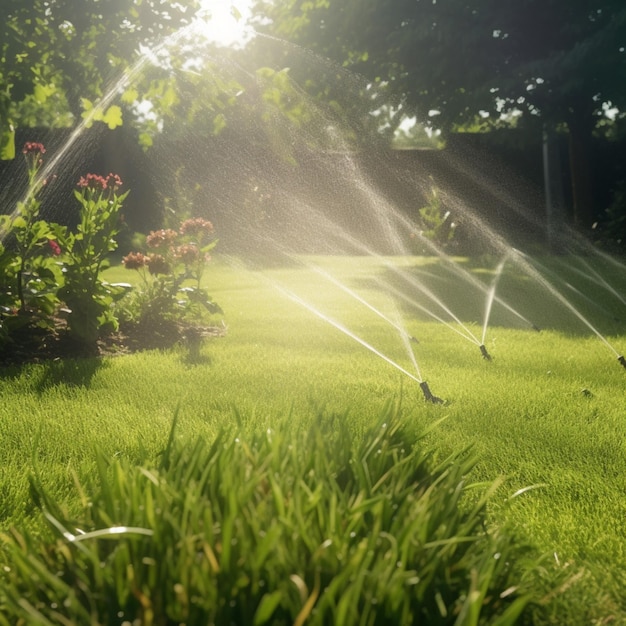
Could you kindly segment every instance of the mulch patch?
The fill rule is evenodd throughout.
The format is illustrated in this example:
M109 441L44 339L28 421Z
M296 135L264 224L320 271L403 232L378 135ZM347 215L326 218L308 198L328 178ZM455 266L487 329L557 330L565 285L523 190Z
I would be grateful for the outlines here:
M11 335L11 341L0 348L0 367L76 358L109 357L123 355L145 350L170 348L178 344L184 345L191 351L197 351L202 341L207 338L223 336L226 332L226 326L200 326L174 321L162 321L158 324L121 324L117 331L104 335L98 339L96 346L88 348L72 340L63 319L57 319L53 328L24 327Z

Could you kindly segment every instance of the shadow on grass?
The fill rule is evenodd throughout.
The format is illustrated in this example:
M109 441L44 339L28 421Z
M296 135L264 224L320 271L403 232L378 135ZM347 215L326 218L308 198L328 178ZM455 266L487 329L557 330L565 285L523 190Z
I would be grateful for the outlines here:
M594 333L592 327L605 336L626 332L626 307L617 290L611 292L610 283L619 284L620 277L607 276L605 284L581 274L572 263L569 267L559 259L539 265L542 281L530 275L520 267L506 264L498 280L489 322L490 326L526 329L549 329L575 336L588 336ZM482 327L485 317L488 299L487 293L495 280L497 260L490 266L486 263L477 263L475 259L458 259L454 265L438 263L395 270L387 268L376 278L359 279L357 288L386 290L398 303L405 315L430 322L437 317L453 323L452 313L462 322Z
M21 376L26 368L31 369L31 376L37 379L33 386L37 393L42 393L51 388L59 386L74 387L89 387L94 376L99 370L109 366L108 361L98 357L86 357L82 358L60 358L52 360L45 360L39 363L16 364L0 368L0 380L16 380Z
M75 387L89 387L94 376L100 369L108 367L109 362L101 358L71 358L69 359L61 359L47 362L43 364L43 371L36 387L40 393L52 387L60 386Z

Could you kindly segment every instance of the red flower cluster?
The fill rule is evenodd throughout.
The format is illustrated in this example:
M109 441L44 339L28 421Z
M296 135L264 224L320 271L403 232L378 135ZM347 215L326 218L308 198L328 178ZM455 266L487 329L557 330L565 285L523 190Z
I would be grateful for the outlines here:
M107 187L107 182L105 178L101 176L94 174L89 173L85 176L80 178L78 185L79 187L94 190L100 191L104 191Z
M183 261L187 265L193 264L195 262L199 259L200 253L198 247L194 244L185 244L174 248L173 253L174 257Z
M57 242L54 240L48 239L48 244L51 250L53 255L58 256L61 254L61 249Z
M116 174L110 173L105 177L90 173L85 176L80 178L78 185L79 187L97 191L103 191L107 189L117 190L123 184L121 178Z
M25 142L22 152L25 156L31 174L37 171L43 162L42 156L46 151L42 143L35 142Z
M213 224L209 221L199 217L195 218L186 219L181 225L180 230L181 235L196 235L204 233L205 234L213 234L214 230Z
M141 253L130 252L127 256L123 257L122 262L126 269L139 269L145 266L149 258Z
M161 229L159 230L150 232L146 239L146 244L151 248L160 248L164 246L168 246L174 243L178 236L178 234L175 230L169 229Z
M25 142L22 152L26 155L34 154L39 155L45 154L46 151L44 146L42 143L34 142Z
M127 256L123 257L122 262L126 269L133 270L133 269L138 270L146 266L151 275L159 274L168 274L171 268L163 255L157 254L144 255L144 254L136 252L130 252Z
M164 256L157 254L152 254L147 256L146 263L147 263L149 272L153 275L158 274L170 274L171 269Z
M121 179L118 174L109 173L106 179L107 188L115 190L124 185Z

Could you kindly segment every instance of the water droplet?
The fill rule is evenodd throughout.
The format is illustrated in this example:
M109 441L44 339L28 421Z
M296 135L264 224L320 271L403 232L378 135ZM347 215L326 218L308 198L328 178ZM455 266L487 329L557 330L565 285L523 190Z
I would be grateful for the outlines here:
M387 424L385 423L383 423L382 426L383 429L387 428Z
M349 536L351 537L349 538L353 538L356 537L356 533L353 531L352 531Z
M240 443L240 440L237 436L235 439L235 443Z
M499 560L501 557L501 553L498 552L494 554L494 559Z

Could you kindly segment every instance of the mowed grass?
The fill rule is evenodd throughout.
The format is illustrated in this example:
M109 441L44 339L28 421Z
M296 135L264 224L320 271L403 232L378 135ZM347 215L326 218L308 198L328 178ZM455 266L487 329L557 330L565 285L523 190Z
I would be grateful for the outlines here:
M106 359L57 362L4 369L0 381L0 517L3 528L37 523L28 494L28 474L35 465L51 494L71 505L76 499L74 479L95 472L95 450L139 462L163 451L175 410L179 412L177 432L181 440L210 435L225 426L258 430L306 427L322 413L346 415L357 433L373 424L388 400L401 397L404 418L417 435L436 424L425 439L439 458L466 448L477 460L472 480L506 479L490 505L490 520L496 526L508 524L520 541L532 544L543 563L533 582L546 601L547 620L557 623L626 623L626 531L626 436L625 403L626 373L615 357L626 349L626 307L584 266L554 258L541 261L565 279L545 274L610 345L606 344L562 302L513 265L506 266L496 292L542 331L537 331L496 302L484 341L493 361L484 361L477 344L458 335L465 330L410 280L416 277L449 308L481 343L486 296L437 259L387 259L330 257L306 259L288 266L250 269L229 259L216 259L205 277L208 290L225 311L226 336L206 341L197 359L182 345L167 351L152 351ZM496 261L459 259L459 266L489 286ZM389 318L389 323L311 266L327 272ZM442 405L427 404L413 376L427 381L433 393L447 401ZM620 292L621 268L593 266ZM403 327L421 343L413 346L417 369L396 325ZM108 280L128 280L130 273L119 267L109 270ZM452 329L431 315L452 322Z

